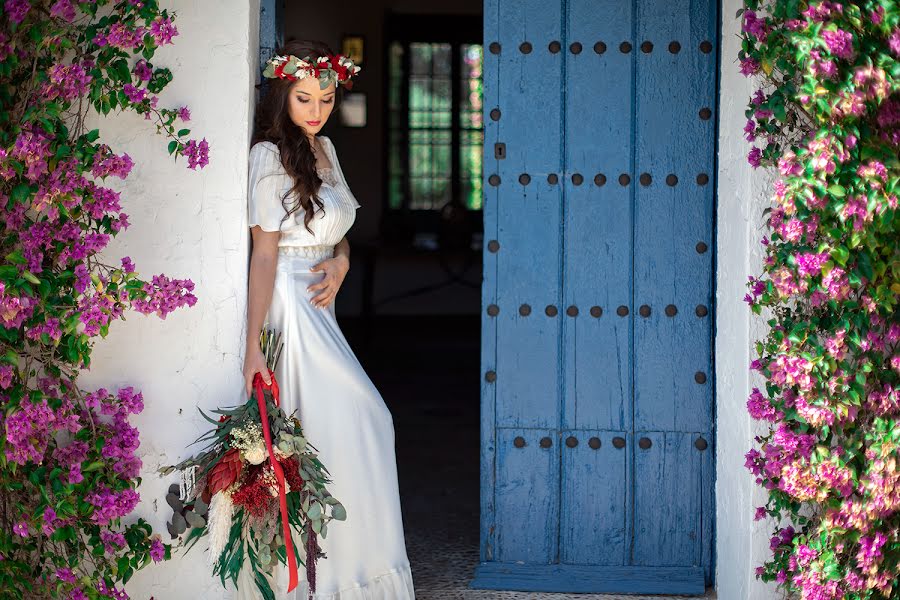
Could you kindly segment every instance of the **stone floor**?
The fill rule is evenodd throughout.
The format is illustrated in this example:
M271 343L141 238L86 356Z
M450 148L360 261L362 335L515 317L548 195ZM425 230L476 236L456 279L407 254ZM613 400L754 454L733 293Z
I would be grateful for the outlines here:
M472 590L467 587L478 562L479 508L479 322L475 319L437 322L431 319L415 319L413 329L385 319L376 321L372 335L366 336L358 323L342 323L342 327L362 363L382 394L394 417L402 508L407 545L418 600L617 600L664 600L668 598L717 598L711 589L702 597L530 593L526 592Z

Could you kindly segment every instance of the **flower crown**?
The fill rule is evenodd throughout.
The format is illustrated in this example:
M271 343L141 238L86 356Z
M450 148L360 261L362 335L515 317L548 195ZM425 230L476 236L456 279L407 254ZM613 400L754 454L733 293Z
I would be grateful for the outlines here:
M279 78L294 81L303 79L310 75L320 79L320 88L325 90L332 81L337 85L341 84L348 90L352 88L353 82L349 79L362 69L345 56L337 53L337 55L321 56L313 61L311 55L301 59L293 55L285 56L276 55L267 61L263 76L269 78Z

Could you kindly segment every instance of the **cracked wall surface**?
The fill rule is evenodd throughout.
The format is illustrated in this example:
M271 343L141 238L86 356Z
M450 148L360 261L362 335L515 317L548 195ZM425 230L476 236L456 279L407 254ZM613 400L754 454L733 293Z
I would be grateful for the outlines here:
M137 453L143 462L140 504L127 522L144 517L167 542L172 542L165 525L172 511L164 499L169 484L178 480L175 474L164 478L156 473L158 466L176 463L201 448L188 445L208 429L198 411L245 402L241 372L246 324L246 295L249 236L246 214L247 158L257 65L259 0L220 0L214 4L201 0L162 0L161 7L177 13L175 44L158 49L152 64L171 68L175 78L160 95L159 107L190 107L189 137L206 138L210 146L210 164L202 170L188 170L183 156L174 163L152 121L131 113L91 118L87 126L101 128L101 139L118 153L127 152L136 163L127 181L107 181L107 185L122 191L121 204L131 223L103 252L104 263L118 265L121 257L130 255L144 280L162 272L172 278L190 278L195 284L196 305L170 313L165 320L129 311L125 321L115 321L107 338L98 340L93 353L92 368L79 379L82 388L92 390L102 386L112 390L131 384L144 395L145 410L131 420L140 430L141 443ZM125 588L134 600L181 600L232 598L207 568L205 539L184 556L176 552L172 560L140 570Z

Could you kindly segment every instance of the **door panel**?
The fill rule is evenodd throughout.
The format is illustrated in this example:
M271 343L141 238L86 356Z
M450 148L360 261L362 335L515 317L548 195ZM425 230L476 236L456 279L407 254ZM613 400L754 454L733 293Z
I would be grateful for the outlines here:
M531 563L547 564L555 561L557 541L555 534L558 521L558 511L559 451L554 430L519 429L497 428L498 449L496 499L497 514L496 529L497 546L496 559L505 562L523 561ZM548 438L552 441L549 447L541 447L541 438Z
M625 538L625 525L630 505L630 493L626 485L629 465L627 438L631 435L624 431L579 430L563 430L560 442L562 457L562 485L560 539L560 562L569 564L596 565L627 565L629 547ZM624 440L626 445L618 449L613 440L617 438ZM570 446L569 438L575 440L575 446Z

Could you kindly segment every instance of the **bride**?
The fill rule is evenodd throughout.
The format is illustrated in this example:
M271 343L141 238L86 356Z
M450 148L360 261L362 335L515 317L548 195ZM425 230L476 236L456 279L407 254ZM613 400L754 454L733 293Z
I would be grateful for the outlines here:
M330 139L319 134L339 100L338 85L346 85L360 68L319 42L290 41L269 61L264 74L271 81L259 108L249 158L248 216L252 234L246 345L243 371L248 397L257 371L269 383L265 360L258 344L260 330L269 326L282 333L284 348L275 373L280 386L283 407L288 416L296 410L304 432L333 478L328 490L346 507L347 520L333 523L319 544L326 557L317 563L315 600L407 600L415 597L404 537L398 488L392 415L349 346L335 319L334 300L349 268L349 245L345 237L360 205L350 191ZM272 585L278 598L307 599L308 591L304 568L297 588L287 596L287 569L278 563ZM237 599L260 597L248 568L239 575Z

